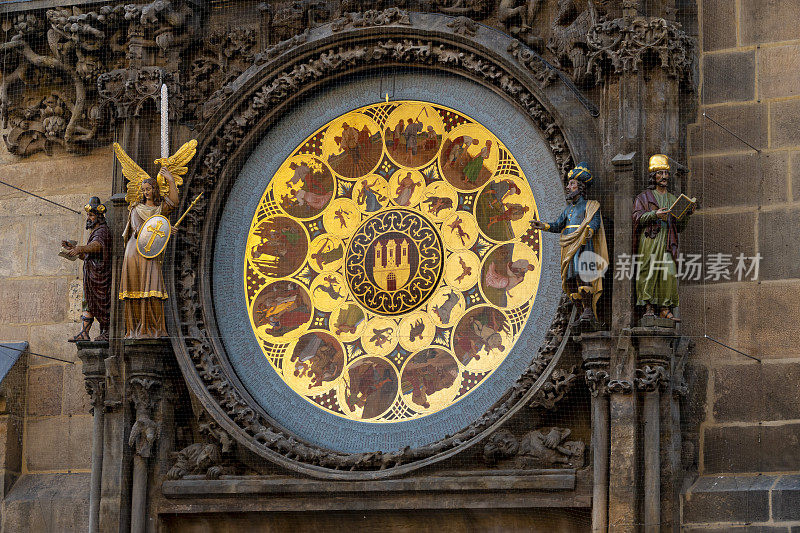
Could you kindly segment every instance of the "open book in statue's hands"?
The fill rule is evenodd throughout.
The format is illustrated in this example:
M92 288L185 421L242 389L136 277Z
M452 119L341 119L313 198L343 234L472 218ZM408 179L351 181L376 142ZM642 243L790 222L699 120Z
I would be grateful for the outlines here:
M62 243L62 249L58 255L67 259L71 261L75 261L78 257L77 255L69 255L69 251L77 245L77 241L73 240L63 240Z
M676 200L670 208L669 211L671 215L680 220L688 213L693 212L695 205L696 207L697 202L696 198L690 198L683 194L681 194Z

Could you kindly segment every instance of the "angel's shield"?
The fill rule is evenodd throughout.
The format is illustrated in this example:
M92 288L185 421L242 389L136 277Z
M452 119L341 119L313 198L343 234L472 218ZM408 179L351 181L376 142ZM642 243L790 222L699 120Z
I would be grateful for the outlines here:
M144 222L137 238L137 250L142 257L149 259L155 258L163 252L167 245L171 234L171 226L169 220L162 215L158 214L150 217Z

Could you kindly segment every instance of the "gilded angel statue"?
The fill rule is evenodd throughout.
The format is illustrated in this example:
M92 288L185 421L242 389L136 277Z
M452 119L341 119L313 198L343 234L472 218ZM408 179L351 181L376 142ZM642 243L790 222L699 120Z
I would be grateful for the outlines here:
M118 143L114 143L113 147L125 177L128 181L126 199L129 205L128 221L122 237L126 242L119 295L120 300L125 300L124 312L126 332L125 338L153 338L167 336L164 317L163 301L168 298L162 273L163 251L168 241L171 229L167 216L179 203L178 187L184 183L182 178L187 172L189 163L196 153L197 140L191 140L183 145L174 155L156 160L161 168L156 178L152 178L127 155Z

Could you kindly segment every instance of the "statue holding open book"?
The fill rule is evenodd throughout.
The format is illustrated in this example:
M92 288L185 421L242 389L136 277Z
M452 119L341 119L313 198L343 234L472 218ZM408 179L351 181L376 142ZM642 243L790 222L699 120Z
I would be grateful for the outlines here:
M634 202L633 213L634 235L633 248L640 261L636 282L637 305L645 307L644 317L657 317L679 321L673 314L673 309L679 304L676 261L678 257L679 235L685 228L689 218L696 206L696 202L682 194L678 197L669 192L670 170L669 158L665 155L657 154L649 159L649 187L637 196Z

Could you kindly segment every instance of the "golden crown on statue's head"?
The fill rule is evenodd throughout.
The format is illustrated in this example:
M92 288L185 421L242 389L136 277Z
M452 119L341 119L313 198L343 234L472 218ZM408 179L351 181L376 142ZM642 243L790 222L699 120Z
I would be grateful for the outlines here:
M662 154L654 154L649 160L649 172L654 172L662 170L670 170L669 160L667 156Z

